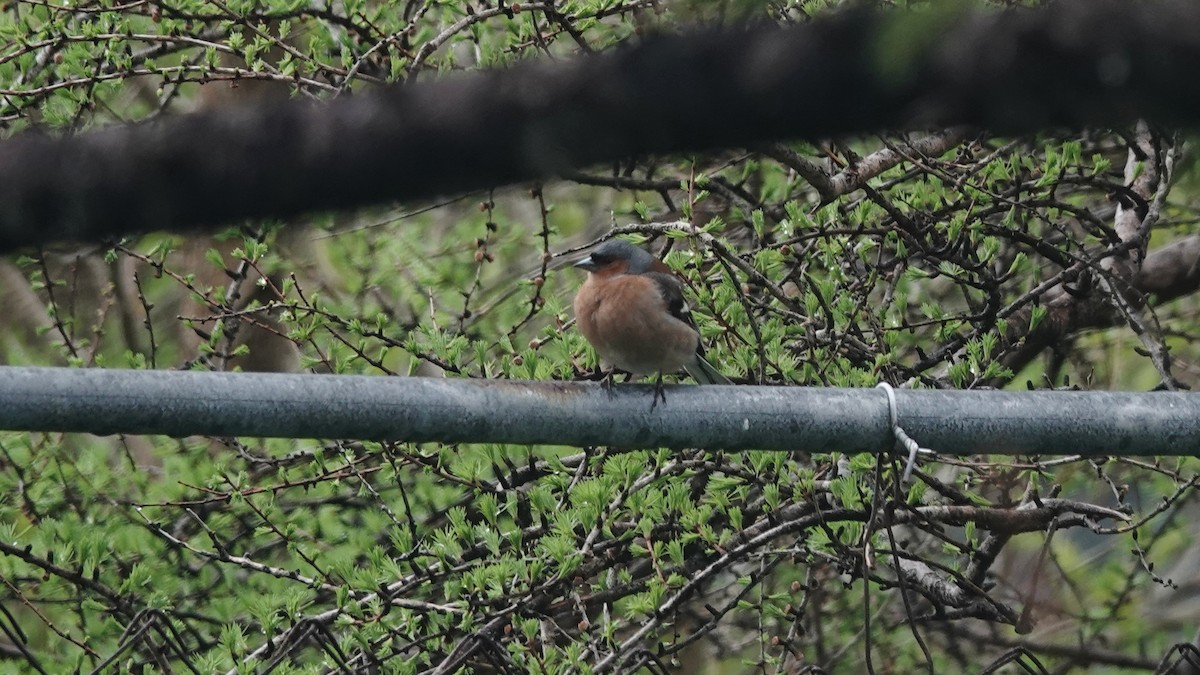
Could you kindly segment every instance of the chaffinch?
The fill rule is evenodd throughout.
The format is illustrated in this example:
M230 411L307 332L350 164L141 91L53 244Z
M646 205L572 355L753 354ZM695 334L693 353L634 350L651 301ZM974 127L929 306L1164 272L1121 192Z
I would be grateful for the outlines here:
M656 397L662 395L661 384L662 374L685 369L699 384L732 384L729 380L704 359L698 332L690 322L683 296L683 286L664 263L644 250L624 240L612 239L600 245L574 265L589 272L574 301L574 310L578 325L584 336L594 347L602 362L636 375L658 373Z

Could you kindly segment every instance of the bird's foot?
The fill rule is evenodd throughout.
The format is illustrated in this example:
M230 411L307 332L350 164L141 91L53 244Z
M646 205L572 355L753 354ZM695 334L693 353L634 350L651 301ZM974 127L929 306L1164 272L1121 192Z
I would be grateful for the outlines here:
M608 395L611 399L615 394L613 390L614 369L609 368L600 382L602 388Z
M660 398L664 405L666 401L662 373L660 372L656 380L653 394L652 403L650 410L653 412Z

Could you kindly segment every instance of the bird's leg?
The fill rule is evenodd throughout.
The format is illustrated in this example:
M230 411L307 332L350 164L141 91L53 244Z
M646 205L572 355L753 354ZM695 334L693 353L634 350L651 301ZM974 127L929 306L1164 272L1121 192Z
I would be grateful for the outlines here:
M659 399L665 404L665 392L663 384L663 375L661 370L656 378L654 392L652 400L651 411L654 410Z
M608 368L600 382L601 386L611 399L614 395L613 388L613 382L615 370L615 367Z

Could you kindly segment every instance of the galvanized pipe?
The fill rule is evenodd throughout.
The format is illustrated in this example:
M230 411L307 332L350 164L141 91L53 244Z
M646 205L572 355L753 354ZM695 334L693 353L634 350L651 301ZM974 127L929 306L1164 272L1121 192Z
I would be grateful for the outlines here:
M582 446L751 449L861 452L893 448L887 396L883 390L762 386L666 386L666 399L651 410L654 389L648 385L616 385L609 394L598 383L425 378L12 367L0 367L0 430L143 434L355 439L455 443L477 442ZM973 454L1200 455L1200 395L1174 392L990 391L901 390L896 391L899 425L922 446L949 455Z

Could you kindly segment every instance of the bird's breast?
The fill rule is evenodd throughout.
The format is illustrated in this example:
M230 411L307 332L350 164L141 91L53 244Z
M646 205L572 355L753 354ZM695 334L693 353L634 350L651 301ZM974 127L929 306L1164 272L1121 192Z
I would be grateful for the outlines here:
M575 298L574 307L578 327L604 361L618 368L637 374L677 371L695 356L698 343L698 335L690 326L670 315L665 301L650 279L633 275L623 275L606 279L590 277Z

